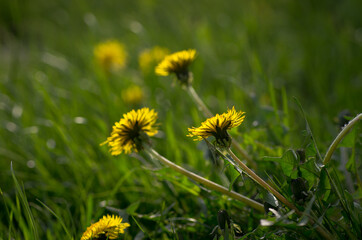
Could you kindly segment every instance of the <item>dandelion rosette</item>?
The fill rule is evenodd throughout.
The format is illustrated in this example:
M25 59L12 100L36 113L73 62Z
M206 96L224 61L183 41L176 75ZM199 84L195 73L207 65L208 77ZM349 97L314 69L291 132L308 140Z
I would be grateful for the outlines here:
M244 112L240 111L237 112L234 107L230 111L230 108L226 113L220 114L222 115L217 114L213 117L209 118L205 121L201 123L201 126L196 128L194 127L188 129L189 133L187 136L192 137L197 137L193 140L200 141L211 136L214 136L216 140L216 143L223 147L229 147L231 143L231 138L227 131L232 128L239 126L243 121L245 117Z
M143 144L148 143L148 136L154 136L158 132L156 127L157 113L153 109L151 110L148 108L143 108L136 110L138 111L133 110L123 115L119 122L116 122L111 133L111 135L103 144L108 143L112 155L118 155L124 152L127 154L133 151L138 151L142 149Z
M175 73L178 79L179 80L183 83L190 84L191 82L191 74L188 69L188 66L193 62L196 57L196 50L192 49L181 51L180 51L167 56L164 59L161 63L159 63L155 70L156 74L160 75L161 76L167 76L173 73Z
M119 235L124 233L124 229L125 229L131 225L128 223L122 223L122 219L118 216L114 216L106 215L108 216L103 216L99 221L93 224L89 227L87 229L83 234L81 238L81 240L102 239L116 239L120 236Z
M109 41L104 42L97 45L94 49L94 55L97 62L105 71L117 70L124 67L126 62L127 53L126 53L124 45L117 41L113 40L109 40Z

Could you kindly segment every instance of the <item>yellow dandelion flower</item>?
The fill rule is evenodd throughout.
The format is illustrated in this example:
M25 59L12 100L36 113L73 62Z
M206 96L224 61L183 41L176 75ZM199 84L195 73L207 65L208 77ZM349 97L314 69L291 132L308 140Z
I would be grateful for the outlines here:
M130 226L130 224L128 223L122 223L122 219L118 216L114 216L106 215L108 216L103 216L99 221L93 224L89 227L87 229L83 234L81 238L81 240L102 239L115 239L119 238L119 235L124 233L124 229Z
M201 126L197 128L193 127L188 129L189 133L187 136L192 137L196 137L195 141L199 140L200 141L210 136L214 136L216 140L216 143L220 145L220 146L229 147L231 142L231 138L226 130L239 126L243 121L245 117L244 112L241 111L237 112L234 107L230 110L230 108L226 113L220 114L222 115L217 114L213 117L209 118L205 121L201 123Z
M111 133L111 135L103 144L108 143L112 155L118 155L124 152L127 154L133 151L137 151L142 149L142 144L147 142L149 136L154 136L158 131L155 125L157 118L157 112L148 108L144 108L136 110L138 111L133 110L123 115L119 122L116 122Z
M106 71L116 70L120 69L124 67L126 62L127 54L125 50L125 46L121 43L117 41L113 40L111 40L98 44L94 49L94 53L95 59L99 65L100 66Z
M177 77L182 83L186 83L189 84L191 80L190 73L188 70L188 66L193 62L196 57L196 50L192 49L188 50L186 50L174 53L165 57L161 63L159 63L155 70L156 74L162 76L167 76L173 73L175 73Z
M141 70L145 73L149 73L156 65L158 63L164 59L169 53L169 50L166 48L156 46L151 49L147 49L141 52L139 56L139 65Z
M121 94L122 98L123 101L128 104L133 105L141 103L144 97L143 89L136 85L134 85L122 90Z

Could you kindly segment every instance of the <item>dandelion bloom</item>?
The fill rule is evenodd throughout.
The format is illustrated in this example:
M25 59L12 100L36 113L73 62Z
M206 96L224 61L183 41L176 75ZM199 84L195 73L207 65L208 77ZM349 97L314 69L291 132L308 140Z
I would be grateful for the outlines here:
M134 85L122 90L121 95L124 102L132 105L141 103L144 97L143 89L136 85Z
M189 83L190 81L190 74L188 70L188 66L193 62L196 57L196 50L190 49L191 50L186 50L177 52L172 54L165 57L161 63L159 63L155 70L156 74L157 74L161 76L167 76L173 73L175 73L177 77L181 82L185 83Z
M87 229L83 234L81 238L81 240L102 239L116 239L120 236L119 235L124 233L124 229L130 226L130 224L128 223L122 223L122 219L118 216L114 216L106 215L108 216L103 216L99 221L93 224L89 227Z
M124 67L126 62L127 53L126 53L124 45L119 42L114 40L110 40L99 44L94 48L94 55L97 62L105 71L117 70Z
M169 53L169 50L166 48L156 46L151 49L147 49L141 52L139 56L139 65L141 70L145 73L149 73L156 65L158 63L164 59Z
M231 138L226 130L239 126L243 121L245 117L244 112L241 111L237 112L234 107L230 111L230 108L226 113L220 114L222 115L217 114L213 117L209 118L205 121L201 123L201 126L197 128L193 127L188 129L189 133L187 136L192 137L196 137L195 141L196 140L200 141L210 136L214 136L218 144L222 146L226 147L230 146Z
M127 154L142 149L142 144L146 140L148 136L154 136L158 132L155 125L157 118L157 113L153 110L148 109L150 108L143 108L136 110L138 111L133 110L123 115L119 122L116 122L111 133L111 135L103 144L108 143L112 155L120 155L123 151Z

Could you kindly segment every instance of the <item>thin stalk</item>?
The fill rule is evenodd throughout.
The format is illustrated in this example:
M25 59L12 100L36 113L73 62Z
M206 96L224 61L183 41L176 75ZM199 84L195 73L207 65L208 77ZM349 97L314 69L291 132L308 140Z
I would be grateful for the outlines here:
M206 118L210 118L214 115L211 112L196 92L192 85L188 85L187 87L186 85L186 89L190 96L196 104L199 110L200 111L201 111Z
M240 160L231 150L232 149L227 149L228 152L236 163L239 164L242 169L255 181L260 185L273 194L283 203L289 208L293 210L297 213L300 213L300 211L291 203L285 198L277 191L272 187L256 174L241 161Z
M203 113L204 117L209 118L213 116L213 115L211 112L199 96L195 90L192 86L193 85L188 85L187 87L186 85L186 90L197 106L200 112L201 111ZM237 150L253 169L256 169L257 167L256 163L255 163L243 148L233 139L232 140L232 146Z
M150 155L156 158L161 162L176 171L201 184L210 189L213 190L217 191L234 199L244 203L249 206L261 212L265 211L264 210L264 206L261 204L247 197L233 191L230 191L226 188L214 182L204 178L192 172L187 170L176 164L170 161L161 155L153 149L148 147L145 147L145 151Z
M256 174L249 168L232 152L230 148L227 151L235 162L237 162L240 166L251 178L268 191L270 192L290 209L295 211L296 215L303 216L303 213L299 211L297 207L291 203L283 196L271 186ZM326 230L322 227L318 225L317 224L316 229L325 239L334 239L334 237ZM311 225L312 225L316 223L309 215L309 221Z
M247 153L239 144L240 143L236 142L233 138L231 144L242 156L248 163L249 164L250 164L253 169L257 169L257 165L256 164Z
M337 136L332 143L327 151L327 152L324 158L323 163L325 165L329 162L334 152L338 145L342 140L348 133L353 127L356 123L362 119L362 113L359 114L347 124Z

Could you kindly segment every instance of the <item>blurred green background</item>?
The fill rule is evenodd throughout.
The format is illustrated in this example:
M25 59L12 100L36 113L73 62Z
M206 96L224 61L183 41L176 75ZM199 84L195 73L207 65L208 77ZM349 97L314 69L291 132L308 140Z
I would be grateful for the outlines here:
M194 1L188 0L90 1L80 0L50 1L0 0L0 182L3 198L0 202L0 239L7 239L9 234L16 239L31 239L30 229L16 193L10 169L11 161L17 179L22 182L42 240L67 238L64 230L57 220L37 199L44 203L63 219L71 235L78 239L89 224L110 211L105 206L122 209L122 216L132 225L124 237L131 239L144 236L159 239L173 238L176 231L181 239L206 239L216 222L217 211L222 208L238 209L243 213L239 220L245 233L258 226L258 219L244 206L221 197L212 197L179 175L156 169L143 155L111 157L106 146L99 146L109 135L112 125L126 112L136 107L146 106L159 111L160 133L154 140L155 149L170 159L217 182L226 183L219 176L219 171L204 156L205 146L186 137L188 127L199 125L204 119L185 92L169 77L157 77L152 72L142 73L139 68L138 56L144 49L160 46L168 48L172 52L192 48L198 50L198 56L191 68L194 74L194 87L213 112L220 113L233 106L246 112L246 123L233 132L256 161L267 155L280 156L285 149L304 147L306 140L302 133L305 128L304 119L293 97L297 98L303 107L320 150L323 154L339 131L335 119L341 110L348 109L354 117L361 109L362 79L362 2L357 0L337 1L265 1ZM105 76L94 63L93 49L96 44L109 39L115 39L125 44L128 55L126 68L115 74ZM123 88L135 83L142 87L147 96L139 106L126 105L120 95ZM255 190L246 184L239 188L246 196L255 196ZM136 223L135 218L146 228L146 233L142 233ZM261 173L269 167L271 163L261 163Z

